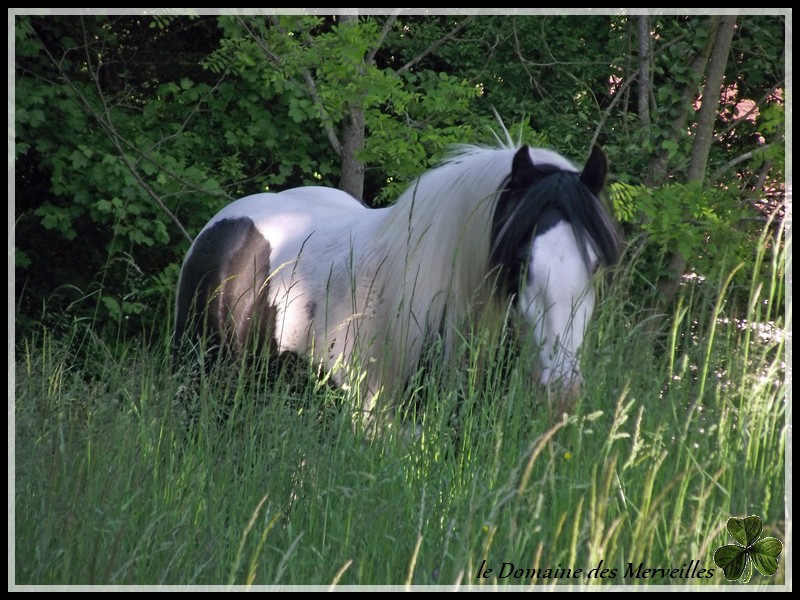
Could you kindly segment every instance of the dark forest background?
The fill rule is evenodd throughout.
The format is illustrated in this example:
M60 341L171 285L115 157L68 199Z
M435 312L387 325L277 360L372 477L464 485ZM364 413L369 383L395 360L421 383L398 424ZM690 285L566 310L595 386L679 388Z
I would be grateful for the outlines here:
M752 259L756 242L770 219L778 229L784 201L785 25L784 16L440 16L161 16L15 16L15 261L17 333L42 326L55 329L89 318L103 337L165 331L180 263L192 237L225 203L247 194L313 184L340 187L374 206L390 204L408 182L435 164L454 143L491 143L499 129L495 110L516 139L555 149L581 164L595 141L603 146L613 167L607 198L627 237L629 256L638 256L639 286L629 292L638 305L666 308L686 274L722 279L737 262L746 264L735 276L747 291L759 267Z

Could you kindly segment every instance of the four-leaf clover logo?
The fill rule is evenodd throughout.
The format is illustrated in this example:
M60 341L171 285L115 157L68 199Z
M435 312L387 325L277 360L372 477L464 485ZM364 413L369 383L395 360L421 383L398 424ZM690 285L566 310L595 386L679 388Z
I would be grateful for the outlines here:
M756 515L743 518L729 518L727 525L728 532L738 544L723 545L714 554L714 561L718 567L722 568L725 576L729 580L738 580L748 567L748 572L742 583L748 583L752 575L753 564L763 576L772 576L778 569L778 557L783 547L781 542L777 538L769 537L758 539L762 531L762 519Z

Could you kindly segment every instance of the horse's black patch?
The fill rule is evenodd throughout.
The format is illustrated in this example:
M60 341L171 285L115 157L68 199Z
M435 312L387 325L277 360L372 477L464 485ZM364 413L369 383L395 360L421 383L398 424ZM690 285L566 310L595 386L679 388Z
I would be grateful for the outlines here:
M216 349L221 348L236 355L246 354L250 351L267 347L274 352L278 348L274 337L275 307L269 304L268 283L271 247L249 218L221 219L203 232L195 241L182 267L176 302L175 342L176 357L183 343L190 342L194 345L202 338L207 341L207 359L214 357Z
M600 148L594 148L582 174L575 172L562 170L552 165L533 165L527 146L523 146L513 158L511 173L497 202L492 225L490 265L499 269L501 281L507 292L516 294L528 259L528 250L532 237L543 233L562 221L569 222L584 254L583 259L588 264L588 254L585 250L585 242L591 243L603 264L611 265L619 258L620 244L617 229L608 216L597 195L601 191L607 172L606 160Z

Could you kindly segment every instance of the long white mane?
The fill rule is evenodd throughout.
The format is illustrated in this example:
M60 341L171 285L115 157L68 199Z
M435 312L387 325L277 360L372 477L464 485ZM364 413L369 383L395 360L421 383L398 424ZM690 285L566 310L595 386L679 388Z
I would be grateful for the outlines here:
M427 339L436 334L442 334L446 356L454 349L458 331L472 310L481 307L492 299L493 278L489 270L492 221L497 201L510 174L513 157L518 148L507 146L499 148L464 146L435 169L421 176L399 198L375 233L376 248L366 262L381 262L380 275L382 289L396 295L382 307L386 312L378 321L389 325L392 338L382 375L401 380L409 376L420 358ZM530 149L534 164L548 165L575 172L576 168L561 156L549 150Z

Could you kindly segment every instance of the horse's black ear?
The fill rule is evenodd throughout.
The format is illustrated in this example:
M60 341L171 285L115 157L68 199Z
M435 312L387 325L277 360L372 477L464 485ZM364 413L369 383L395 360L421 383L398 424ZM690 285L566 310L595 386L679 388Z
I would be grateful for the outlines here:
M608 170L608 163L605 154L598 145L594 145L580 177L581 180L584 184L593 194L598 195L602 190L604 186Z
M523 189L531 186L535 180L537 175L535 167L531 158L529 149L527 145L523 145L516 153L513 159L509 187L512 189Z

